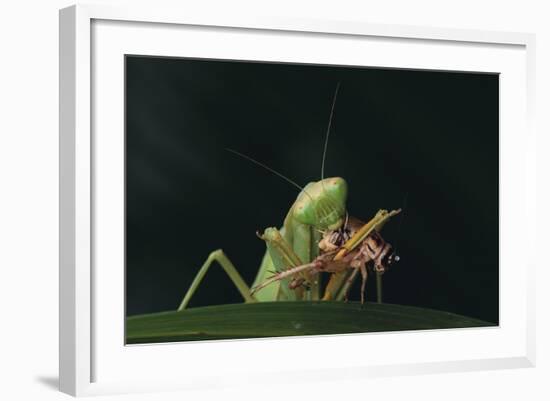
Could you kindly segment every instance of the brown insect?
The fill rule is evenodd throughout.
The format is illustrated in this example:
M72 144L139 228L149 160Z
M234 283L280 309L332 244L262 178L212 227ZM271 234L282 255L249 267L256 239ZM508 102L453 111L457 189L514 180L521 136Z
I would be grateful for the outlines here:
M319 242L320 255L310 263L305 264L290 268L275 274L253 289L253 293L272 283L288 277L294 277L289 283L289 288L293 289L303 286L308 287L308 277L315 277L316 273L325 272L333 274L327 286L324 299L332 299L331 288L338 286L343 277L345 282L342 288L344 300L348 299L348 293L359 271L362 277L361 292L361 304L365 301L364 295L368 274L367 264L371 263L374 271L380 274L384 273L393 263L400 261L391 244L383 239L379 232L385 222L391 217L401 212L401 208L393 211L380 210L371 221L365 223L354 217L347 218L345 224L338 229L325 231L322 238ZM350 269L353 271L347 277L341 275Z

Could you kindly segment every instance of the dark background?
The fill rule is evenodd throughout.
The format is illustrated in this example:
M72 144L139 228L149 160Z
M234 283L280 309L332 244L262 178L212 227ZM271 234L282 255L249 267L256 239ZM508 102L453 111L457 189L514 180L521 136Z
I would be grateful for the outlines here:
M253 280L266 246L254 234L268 226L280 226L298 191L281 179L224 149L232 148L261 161L304 185L320 177L323 143L335 87L341 81L326 162L326 176L343 176L349 184L348 211L363 220L369 220L379 208L392 209L405 206L405 214L390 221L381 233L385 239L396 246L402 260L384 275L384 302L425 307L458 313L498 323L498 75L463 73L181 59L126 56L126 105L127 311L130 315L176 309L200 266L213 249L223 248L249 285ZM220 268L213 267L189 306L241 302L240 295ZM367 299L375 299L375 280L368 280ZM352 290L351 298L359 299L358 288Z

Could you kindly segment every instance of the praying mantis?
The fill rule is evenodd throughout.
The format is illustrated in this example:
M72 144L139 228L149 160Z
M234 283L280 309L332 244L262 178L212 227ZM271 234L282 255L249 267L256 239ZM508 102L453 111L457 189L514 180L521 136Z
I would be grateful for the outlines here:
M349 289L360 271L362 277L361 302L364 303L364 294L367 277L367 263L372 262L377 276L377 300L381 303L381 275L390 265L399 260L392 247L382 239L379 232L387 221L402 210L379 210L371 220L365 223L349 215L346 208L348 185L343 177L324 178L324 167L328 142L335 104L339 88L338 84L334 94L325 141L321 170L321 179L303 187L267 166L234 150L228 150L268 170L298 188L300 192L288 212L281 228L270 227L257 234L266 244L266 250L252 286L248 286L222 248L211 252L193 280L177 311L186 309L192 297L197 290L207 272L215 261L226 272L246 303L260 302L291 301L347 300ZM331 274L328 284L322 289L320 276L324 271Z

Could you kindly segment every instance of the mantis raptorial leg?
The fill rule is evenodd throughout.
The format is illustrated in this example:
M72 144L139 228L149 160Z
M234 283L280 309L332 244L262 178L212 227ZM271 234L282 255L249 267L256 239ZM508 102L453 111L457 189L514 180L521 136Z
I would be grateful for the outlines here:
M292 240L295 235L290 235L284 230L280 230L272 227L266 229L262 235L258 235L261 239L265 241L269 258L267 262L271 262L273 268L271 271L267 268L261 269L253 284L253 288L266 279L268 274L272 274L276 272L280 272L294 267L302 265L302 260L298 255L295 249L290 244L288 239ZM259 289L256 296L260 299L265 300L276 300L282 298L288 300L295 300L301 298L304 289L291 290L288 286L288 280L284 280L282 285L279 288L279 292L274 299L272 298L265 299L265 297Z

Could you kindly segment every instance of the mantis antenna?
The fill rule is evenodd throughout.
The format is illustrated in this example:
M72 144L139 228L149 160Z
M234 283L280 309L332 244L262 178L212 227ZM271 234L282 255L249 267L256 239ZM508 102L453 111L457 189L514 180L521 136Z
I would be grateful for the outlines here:
M300 190L304 192L312 201L313 199L310 194L305 191L305 189L294 181L273 169L262 163L250 157L232 149L226 147L226 150L239 156L265 169L281 178ZM329 137L337 97L340 85L338 81L335 91L332 104L331 109L327 131L325 138L321 170L321 181L324 177L324 169ZM324 185L323 188L324 191Z
M230 148L226 148L226 150L243 158L265 169L281 178L300 190L304 192L309 198L313 200L310 194L307 193L304 188L291 179L262 163L248 156Z
M338 93L340 86L340 80L336 86L335 92L333 98L329 120L327 130L325 137L322 160L321 171L321 183L323 191L328 197L330 203L334 206L333 199L331 199L330 195L326 192L324 184L324 172L326 156L327 151L328 147L328 142L331 129L332 122L336 101Z
M329 119L327 131L325 136L325 140L322 160L321 173L321 180L325 179L324 178L324 170L328 143L331 127L334 111L337 97L340 85L340 82L338 82L335 91L334 95L330 114Z

